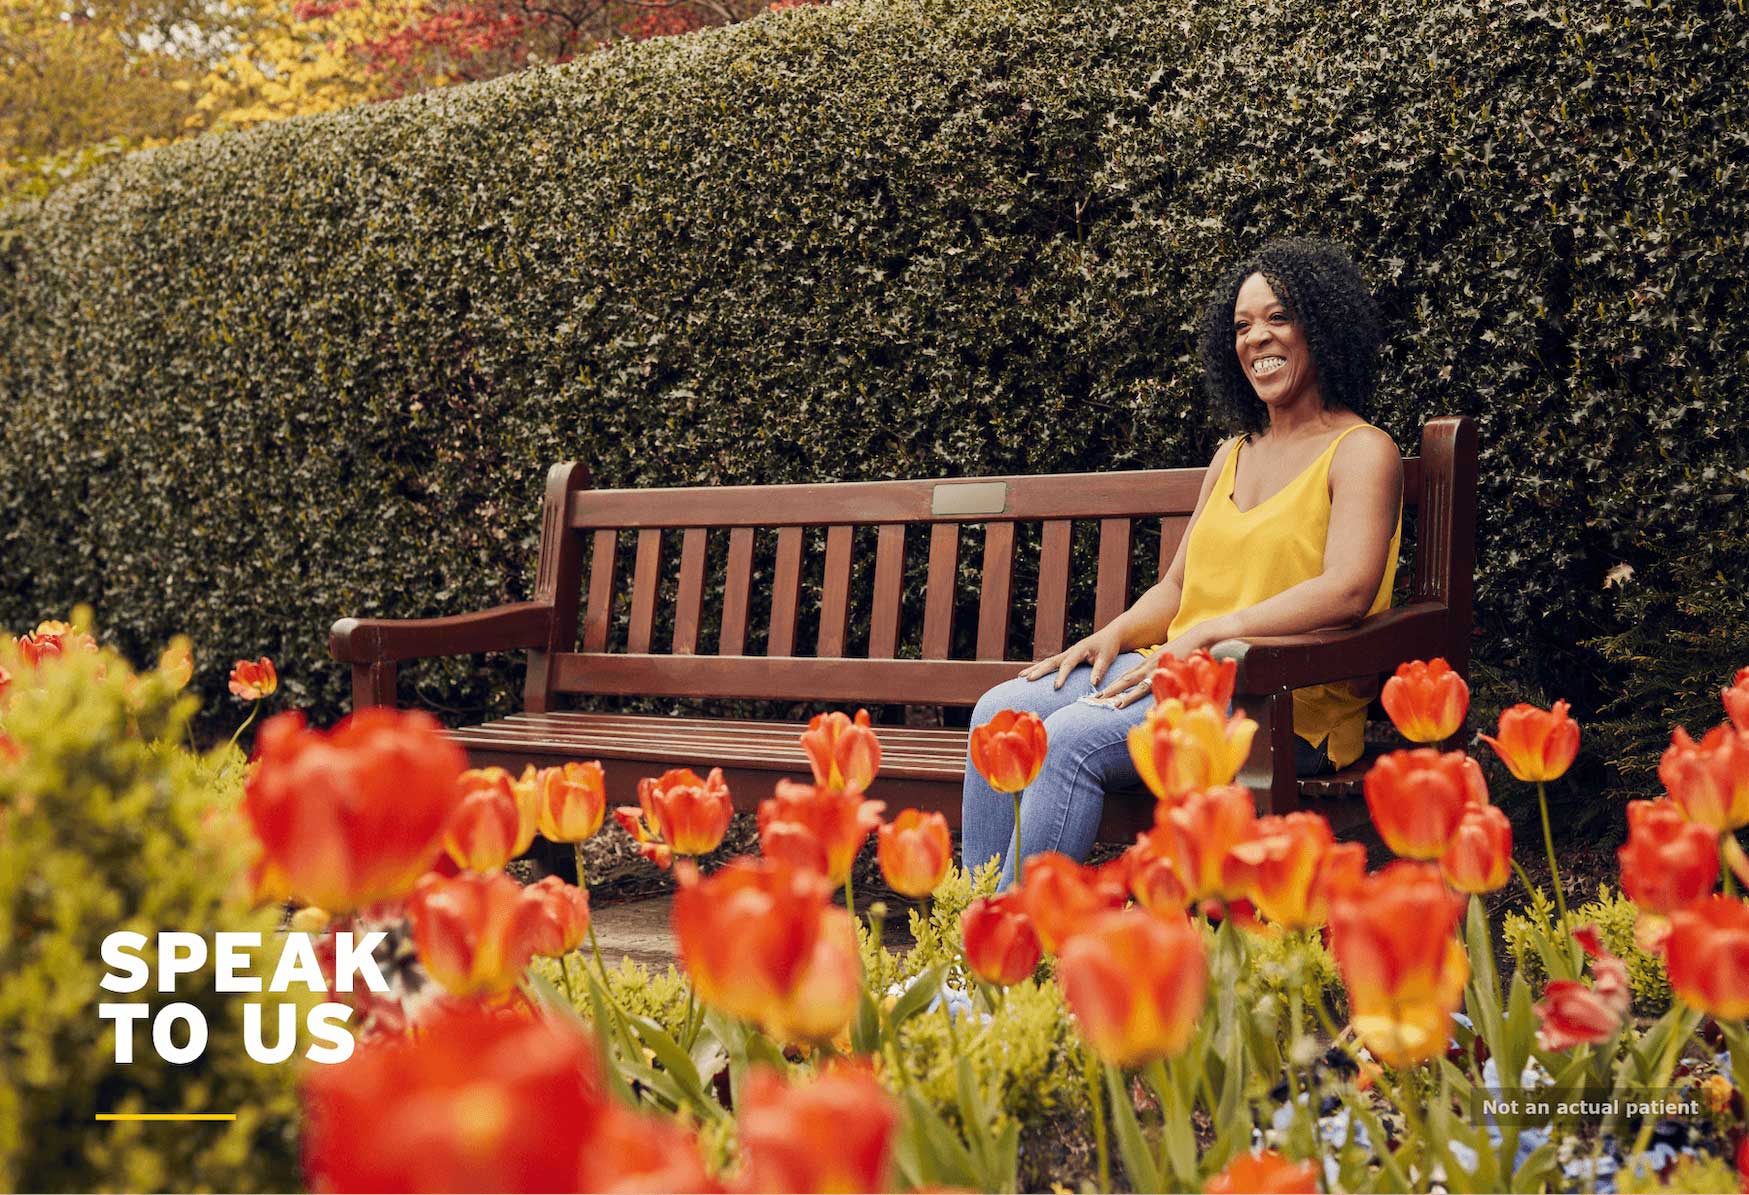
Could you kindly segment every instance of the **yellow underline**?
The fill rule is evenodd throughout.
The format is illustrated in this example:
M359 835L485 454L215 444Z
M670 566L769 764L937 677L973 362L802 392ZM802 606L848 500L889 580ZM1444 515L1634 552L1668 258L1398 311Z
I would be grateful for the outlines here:
M95 1120L99 1121L148 1122L171 1121L235 1121L238 1114L95 1114Z

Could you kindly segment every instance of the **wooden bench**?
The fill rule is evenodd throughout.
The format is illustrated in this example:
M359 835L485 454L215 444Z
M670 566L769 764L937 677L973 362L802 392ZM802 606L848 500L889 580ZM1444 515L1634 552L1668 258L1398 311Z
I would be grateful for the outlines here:
M1132 599L1132 572L1168 565L1199 493L1202 468L1058 475L708 488L591 490L582 464L561 464L548 473L534 599L471 614L420 620L341 619L331 630L330 653L352 667L355 705L393 705L398 664L425 656L527 650L524 713L452 732L478 766L601 759L613 804L632 801L637 778L674 766L723 766L739 809L754 809L780 776L807 777L797 722L583 712L558 709L563 694L789 702L808 707L971 706L985 690L1121 612ZM1398 604L1350 629L1221 643L1214 653L1238 662L1236 703L1260 724L1243 780L1265 811L1321 810L1341 828L1365 819L1357 767L1312 781L1294 778L1290 692L1295 687L1347 678L1377 679L1408 659L1441 656L1466 672L1471 621L1477 437L1470 419L1445 416L1425 425L1419 456L1405 458L1405 547L1413 543L1413 565ZM883 762L876 793L890 804L941 810L957 826L966 747L964 729L882 724ZM1071 620L1071 563L1078 522L1098 535L1091 617ZM1139 792L1108 799L1100 837L1123 842L1151 823L1153 800ZM961 544L967 525L983 528L975 584ZM975 634L955 636L955 614L968 615L975 592ZM630 563L629 601L621 572Z

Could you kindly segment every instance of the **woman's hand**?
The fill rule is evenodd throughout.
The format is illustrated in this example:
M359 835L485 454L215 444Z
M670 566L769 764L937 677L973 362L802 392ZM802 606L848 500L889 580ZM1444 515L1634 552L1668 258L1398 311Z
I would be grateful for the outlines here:
M1090 663L1092 667L1091 684L1097 688L1114 659L1125 650L1114 622L1079 641L1064 651L1035 663L1019 674L1022 679L1037 680L1053 671L1057 673L1053 688L1060 689L1071 672L1083 663Z
M1225 639L1236 637L1236 630L1227 619L1210 619L1191 628L1165 644L1162 648L1116 678L1095 696L1118 708L1124 708L1150 694L1151 678L1160 660L1168 656L1182 659L1201 649L1209 648Z

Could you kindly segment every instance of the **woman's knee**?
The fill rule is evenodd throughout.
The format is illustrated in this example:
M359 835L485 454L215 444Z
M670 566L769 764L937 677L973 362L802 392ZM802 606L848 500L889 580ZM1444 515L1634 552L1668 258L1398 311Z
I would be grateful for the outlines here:
M975 704L971 725L976 726L988 722L999 712L1005 709L1030 712L1042 715L1047 697L1052 691L1050 678L1028 681L1017 677L997 685L985 692Z

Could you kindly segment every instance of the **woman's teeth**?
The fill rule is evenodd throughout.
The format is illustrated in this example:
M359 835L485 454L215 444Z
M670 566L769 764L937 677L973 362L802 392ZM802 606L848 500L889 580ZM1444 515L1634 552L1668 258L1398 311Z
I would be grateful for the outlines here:
M1272 373L1286 365L1285 358L1277 356L1257 358L1253 363L1252 368L1254 376L1260 376Z

